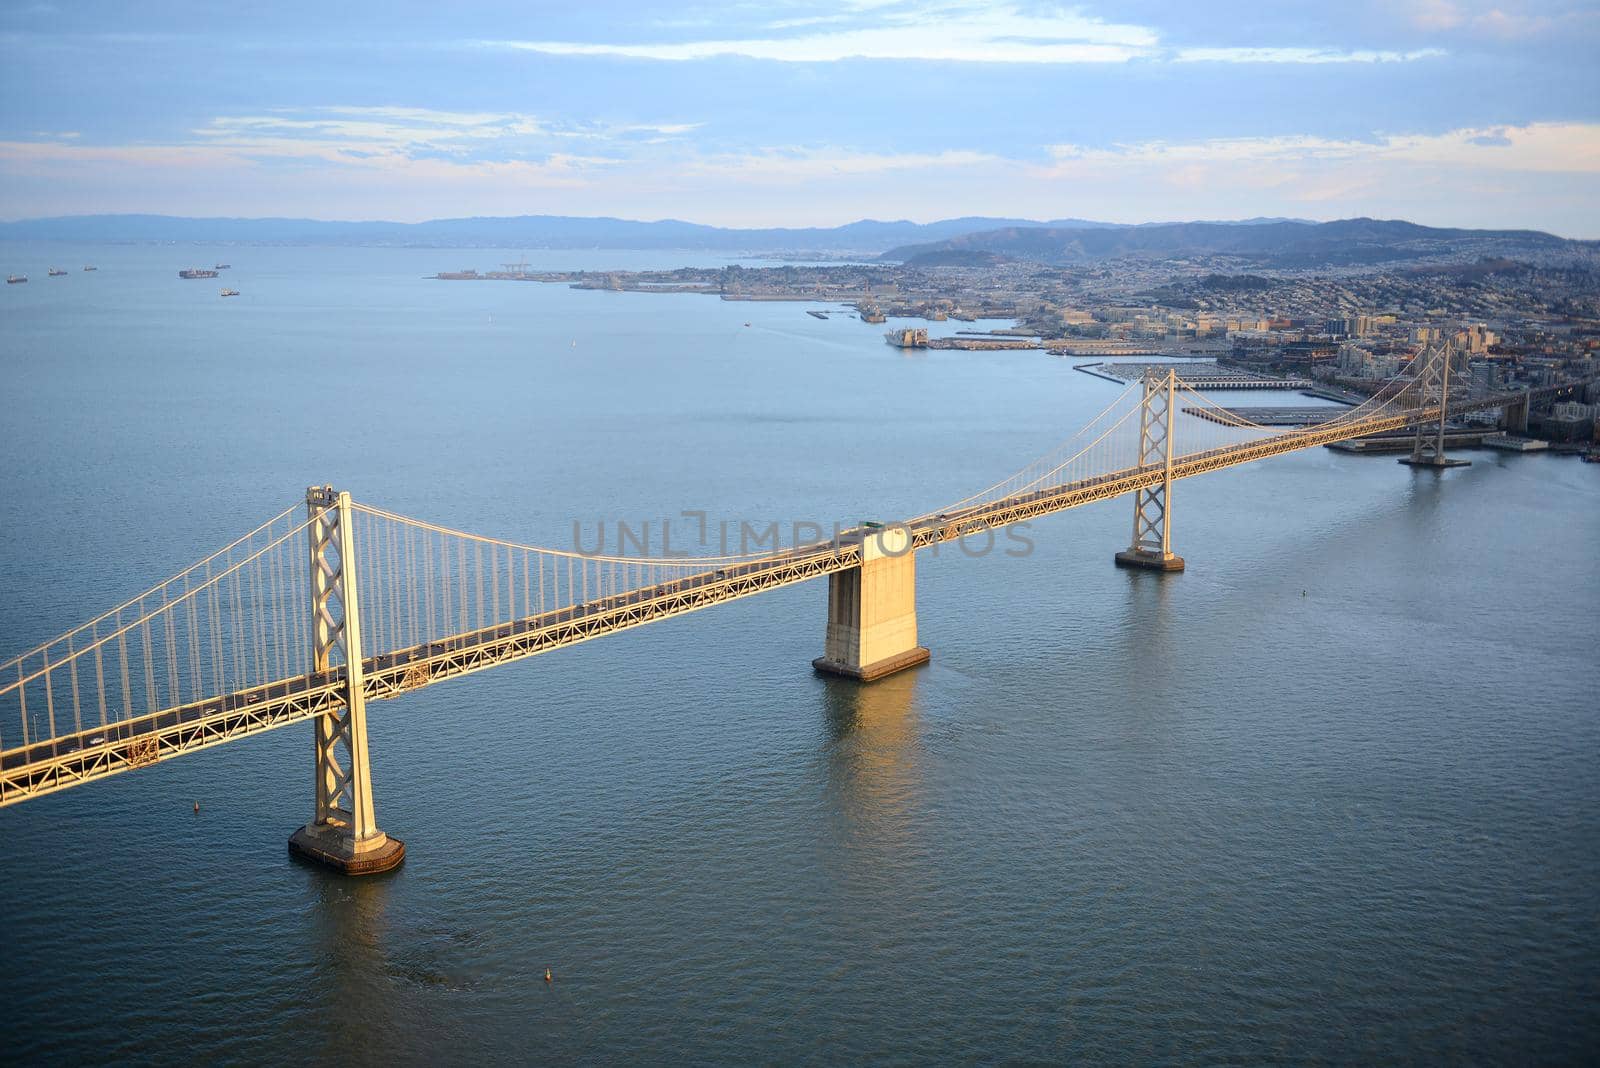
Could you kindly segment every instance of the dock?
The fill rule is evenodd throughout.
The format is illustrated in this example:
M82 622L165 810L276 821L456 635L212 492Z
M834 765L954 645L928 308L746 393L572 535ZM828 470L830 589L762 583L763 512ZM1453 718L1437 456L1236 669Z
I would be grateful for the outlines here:
M1352 439L1330 443L1325 447L1343 452L1356 453L1388 453L1410 451L1413 447L1416 435L1414 430L1404 429L1374 436ZM1447 447L1467 448L1480 446L1484 438L1498 433L1491 429L1467 430L1453 429L1446 432L1444 443Z
M1036 350L1038 346L1036 340L1031 338L962 337L946 337L929 340L926 347L933 349L979 351L1014 350Z
M1347 409L1331 405L1323 406L1243 406L1212 409L1195 406L1184 407L1180 411L1214 422L1233 425L1219 413L1262 426L1309 426L1327 421Z
M1076 368L1100 377L1123 383L1138 381L1152 371L1163 375L1170 370L1175 371L1180 381L1189 388L1198 390L1221 389L1257 389L1296 390L1305 389L1313 385L1312 381L1301 378L1280 378L1254 372L1222 367L1211 361L1198 361L1186 363L1147 362L1095 364L1096 371L1084 366Z

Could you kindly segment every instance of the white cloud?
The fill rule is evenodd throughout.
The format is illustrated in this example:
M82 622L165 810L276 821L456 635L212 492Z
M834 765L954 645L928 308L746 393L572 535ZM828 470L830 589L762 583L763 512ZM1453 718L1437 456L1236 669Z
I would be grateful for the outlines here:
M1458 5L1450 0L1411 0L1409 21L1417 28L1426 31L1434 32L1454 29L1466 20Z
M1326 218L1369 215L1465 226L1534 226L1572 235L1600 236L1600 212L1592 195L1600 169L1600 123L1548 123L1461 129L1440 134L1396 134L1361 140L1303 136L1225 138L1182 142L1148 141L1102 147L1055 145L1042 158L1021 159L962 149L904 153L815 146L770 147L706 154L681 141L663 145L635 138L626 150L604 155L554 152L535 159L486 160L460 154L409 155L406 145L261 135L164 145L87 145L80 142L0 142L0 181L8 190L8 210L19 215L57 214L87 200L101 210L243 215L305 214L309 204L323 217L416 219L467 214L551 213L685 218L734 225L829 225L871 215L929 219L979 213L1044 218L1070 215L1128 222L1158 219L1296 215Z
M679 62L731 57L790 63L824 63L855 59L1034 64L1115 64L1141 59L1239 63L1362 63L1407 61L1443 54L1439 50L1395 51L1294 47L1164 49L1156 30L1148 26L1109 22L1072 7L1047 14L1026 13L1015 6L966 2L890 2L855 6L850 12L772 19L750 34L681 41L494 40L474 42L480 46L576 57L611 57Z
M764 35L679 42L630 43L512 40L479 42L488 46L570 56L610 56L668 61L684 61L730 56L785 62L830 62L851 59L996 62L1001 63L1116 63L1151 54L1158 43L1157 35L1148 27L1111 23L1069 9L1050 15L1023 14L1014 7L963 3L959 4L888 4L855 14L779 20L766 24ZM790 34L781 31L824 25L840 28Z
M682 174L754 182L767 185L805 184L824 179L908 171L926 172L934 169L961 168L1005 163L1003 158L987 153L959 150L930 153L884 153L856 152L838 149L769 148L748 154L726 154L692 158L682 165Z
M1063 173L1082 166L1105 167L1140 165L1186 166L1244 164L1290 166L1321 163L1405 163L1460 167L1464 172L1489 170L1559 173L1600 173L1600 125L1581 123L1538 123L1520 127L1465 128L1441 134L1387 135L1370 141L1332 139L1304 136L1219 139L1190 142L1153 141L1099 148L1064 145L1050 146L1049 154ZM1262 175L1262 180L1277 182L1281 175Z
M275 148L304 143L312 152L332 143L348 150L367 152L399 150L467 153L497 142L529 144L552 138L581 139L599 142L648 136L658 140L678 137L700 127L698 123L647 123L549 122L527 114L508 112L455 112L421 108L342 106L330 106L306 109L280 109L254 115L216 117L192 133L209 143L237 147Z
M1447 54L1443 49L1430 48L1401 52L1396 51L1364 50L1347 51L1296 47L1211 47L1181 49L1172 57L1179 62L1269 63L1311 64L1405 62L1442 56Z
M1575 4L1568 10L1557 10L1538 13L1515 9L1529 6L1512 1L1512 10L1499 6L1488 6L1481 0L1405 0L1399 7L1412 27L1430 33L1459 32L1469 36L1484 37L1503 42L1568 32L1585 23L1592 26L1600 17L1591 5Z

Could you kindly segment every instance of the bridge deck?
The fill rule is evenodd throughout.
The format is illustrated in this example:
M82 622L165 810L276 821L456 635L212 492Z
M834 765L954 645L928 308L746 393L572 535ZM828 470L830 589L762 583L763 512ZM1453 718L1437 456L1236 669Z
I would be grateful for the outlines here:
M363 663L366 699L377 700L579 642L858 566L865 531L857 528L838 540L797 547L658 584L367 658ZM0 807L320 715L338 708L343 669L293 677L0 752ZM1153 487L1167 476L1162 465L1146 465L913 520L908 524L914 549ZM1329 424L1174 458L1170 477L1177 480L1268 457L1438 419L1437 405L1364 419ZM1482 400L1469 407L1493 407L1520 399L1520 395Z

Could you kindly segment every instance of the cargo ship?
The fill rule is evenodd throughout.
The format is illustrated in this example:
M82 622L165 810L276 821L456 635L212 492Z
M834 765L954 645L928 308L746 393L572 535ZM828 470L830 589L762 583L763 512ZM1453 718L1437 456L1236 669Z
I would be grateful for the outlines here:
M8 275L6 279L7 284L15 284L26 283L29 278L25 275Z
M884 335L886 341L889 345L900 348L924 348L928 346L928 331L924 328L906 328L891 330Z
M178 276L182 279L203 279L214 278L218 276L218 272L214 270L208 270L202 269L191 268L178 271Z
M53 267L48 268L48 276L53 277L60 276L64 276L68 274L66 270Z

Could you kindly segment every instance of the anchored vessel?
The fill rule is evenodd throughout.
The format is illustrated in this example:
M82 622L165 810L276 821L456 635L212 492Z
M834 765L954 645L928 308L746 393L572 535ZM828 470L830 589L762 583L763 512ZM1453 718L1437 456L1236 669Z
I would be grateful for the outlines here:
M239 295L239 291L234 289L225 288L221 290L221 297L231 297Z
M48 276L53 277L66 275L68 273L65 269L61 269L54 267L50 267L48 270Z
M201 279L214 278L218 276L218 272L214 270L209 270L193 268L178 271L178 276L183 279Z
M922 348L928 346L928 331L924 328L907 328L888 331L884 336L887 343L892 346L900 348Z
M26 275L8 275L6 279L7 284L16 284L25 283L29 280Z

